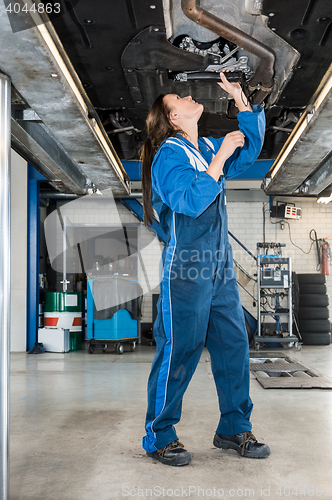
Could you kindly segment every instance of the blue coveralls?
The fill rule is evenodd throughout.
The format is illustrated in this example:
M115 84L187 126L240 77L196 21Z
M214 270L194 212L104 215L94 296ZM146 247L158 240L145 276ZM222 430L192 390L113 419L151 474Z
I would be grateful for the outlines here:
M212 370L217 390L220 410L220 419L216 432L220 434L232 435L251 430L250 416L253 406L249 393L249 346L233 263L231 246L228 241L228 233L225 188L225 180L236 176L250 166L258 158L264 140L265 124L264 109L259 105L252 105L253 111L238 112L239 129L245 134L245 145L237 149L224 165L224 174L217 182L205 171L225 138L215 139L211 137L198 139L200 152L187 140L179 135L164 141L157 151L152 166L152 205L158 214L161 226L169 238L162 255L162 276L154 332L157 348L148 383L148 401L143 448L151 453L178 439L174 426L180 420L183 396L200 359L205 342L210 354Z

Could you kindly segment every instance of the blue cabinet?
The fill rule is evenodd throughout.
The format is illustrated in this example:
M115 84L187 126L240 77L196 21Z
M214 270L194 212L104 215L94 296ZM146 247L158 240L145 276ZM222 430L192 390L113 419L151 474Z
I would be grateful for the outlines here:
M128 302L104 309L102 312L96 310L94 299L94 294L98 292L97 288L99 283L103 285L103 290L110 290L105 293L112 293L112 290L117 290L118 283L109 281L117 278L106 278L107 282L98 278L88 279L87 294L87 326L86 337L89 342L89 350L91 354L98 344L105 348L108 344L116 346L119 354L122 354L121 343L126 342L131 343L131 351L135 348L136 343L138 339L138 319L133 319L133 314L137 317L137 310L132 307L132 301L136 300L140 301L140 297L128 301ZM122 279L121 288L122 298L126 293L126 284ZM130 293L129 280L128 281L128 293ZM127 308L132 310L130 312Z

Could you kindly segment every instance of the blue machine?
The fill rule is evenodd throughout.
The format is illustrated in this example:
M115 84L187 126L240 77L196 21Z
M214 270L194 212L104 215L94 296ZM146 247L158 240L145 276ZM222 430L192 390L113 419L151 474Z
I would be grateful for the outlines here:
M124 351L123 343L129 343L132 352L134 351L138 337L138 320L133 318L131 312L124 308L117 310L111 317L103 319L97 319L95 316L95 310L93 294L94 283L96 278L88 279L87 294L87 329L88 351L92 354L97 346L101 346L104 352L109 345L114 346L118 354L122 354Z

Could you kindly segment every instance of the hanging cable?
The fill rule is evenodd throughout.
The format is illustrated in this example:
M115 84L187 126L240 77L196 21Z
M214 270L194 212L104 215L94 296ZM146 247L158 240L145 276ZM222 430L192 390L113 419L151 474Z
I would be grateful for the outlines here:
M249 100L245 93L243 89L242 90L241 95L241 99L243 103L246 107L249 105ZM244 94L247 99L247 103L245 103L243 99L243 96Z
M280 222L286 223L288 225L289 237L291 244L297 248L302 252L305 254L309 254L312 250L313 244L316 242L317 251L319 255L318 244L319 240L320 241L317 237L316 231L313 228L309 233L309 237L312 242L308 251L303 250L302 248L293 242L291 234L291 230L290 225L288 221L284 219L281 219L281 220L274 222L270 220L270 223L274 225L279 224L280 224ZM312 236L312 232L316 233L315 234L315 238L313 240Z
M242 90L241 95L241 99L243 103L246 107L248 106L250 101L249 102L249 97L247 95L245 91L245 82L243 78L239 83ZM246 97L247 101L247 103L244 102L243 95Z
M312 229L309 234L309 236L312 242L312 246L315 242L316 244L317 257L318 263L316 268L318 272L321 268L321 255L319 245L320 240L317 238L317 234L315 230L313 229ZM312 237L312 232L314 235L314 237Z
M262 208L263 212L263 242L265 245L265 211L266 213L265 207L265 203L263 203L263 210Z
M287 223L289 231L289 236L291 244L299 249L305 254L309 254L311 252L314 241L312 241L311 245L308 252L307 252L304 250L299 246L294 243L291 236L291 230L290 225L288 221L284 220L284 223ZM309 234L310 239L311 239L310 235L312 230L311 230Z

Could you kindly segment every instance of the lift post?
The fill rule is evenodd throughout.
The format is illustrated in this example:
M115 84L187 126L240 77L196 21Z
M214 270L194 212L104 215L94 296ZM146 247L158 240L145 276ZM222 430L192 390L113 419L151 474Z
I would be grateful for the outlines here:
M10 361L9 357L10 345L10 166L11 128L10 124L11 116L11 85L9 77L0 72L0 239L1 243L0 248L0 500L9 500L9 365Z

